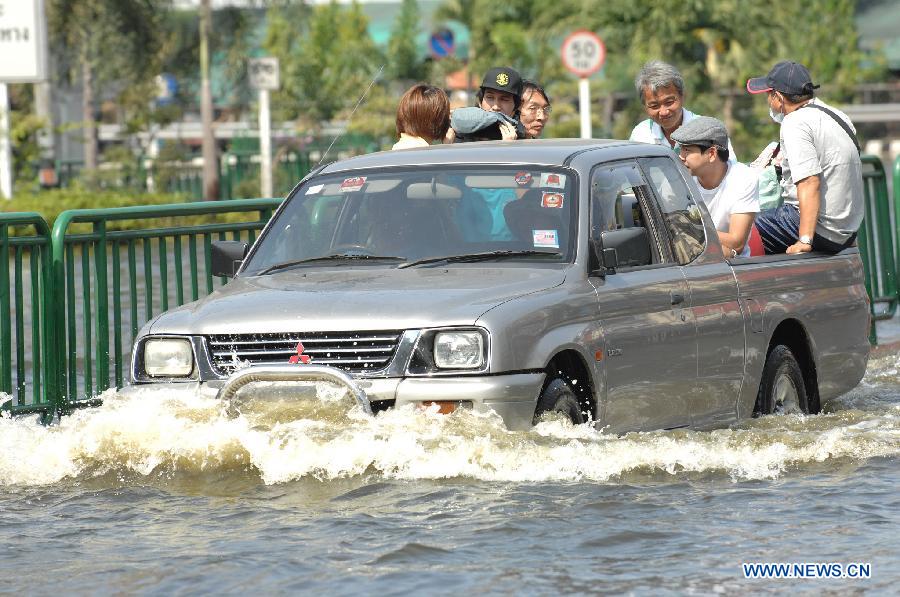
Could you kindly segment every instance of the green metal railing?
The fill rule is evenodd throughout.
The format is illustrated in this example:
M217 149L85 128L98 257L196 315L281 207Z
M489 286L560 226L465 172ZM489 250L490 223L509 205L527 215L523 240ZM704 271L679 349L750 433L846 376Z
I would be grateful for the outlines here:
M45 421L79 406L99 403L96 397L110 387L123 385L127 375L131 345L141 326L157 314L201 297L227 281L212 276L210 261L212 240L241 240L252 243L282 199L241 200L90 210L69 210L59 215L51 231L38 213L0 214L0 350L0 390L14 398L3 407L16 413L43 412ZM210 222L187 225L171 224L166 220L187 216L207 216ZM9 230L32 226L35 234L15 237ZM116 223L128 221L130 227L139 229L116 229ZM18 373L13 384L12 367Z
M876 342L874 321L888 319L896 314L899 298L897 280L897 237L894 224L897 206L896 187L894 202L889 200L885 169L878 156L862 155L865 204L865 215L858 234L858 242L866 276L866 286L872 305L873 324L870 336Z
M54 343L54 330L48 297L52 296L53 288L50 272L50 232L46 223L38 213L22 213L0 214L0 312L0 391L12 396L11 410L18 413L45 410L56 390L52 366L43 359L46 348ZM14 235L10 232L23 230L32 234Z
M61 363L56 382L67 401L93 397L111 387L123 385L132 343L142 325L157 314L212 292L216 283L225 284L224 278L213 279L210 266L212 240L242 240L251 243L270 218L281 199L251 199L245 200L92 210L73 210L62 213L55 222L51 235L53 276L62 291L54 293L53 302L56 328L61 334L54 344L56 362ZM111 222L249 212L258 213L255 219L238 222L214 222L196 225L177 225L134 230L111 230ZM76 224L89 224L90 232L72 232L69 228ZM131 332L126 342L122 330Z

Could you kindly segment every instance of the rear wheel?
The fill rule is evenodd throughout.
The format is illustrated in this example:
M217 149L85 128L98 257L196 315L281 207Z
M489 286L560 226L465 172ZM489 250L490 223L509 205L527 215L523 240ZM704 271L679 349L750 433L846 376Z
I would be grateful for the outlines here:
M766 360L754 411L754 415L771 414L786 414L809 413L808 399L802 371L797 360L790 349L784 345L776 345L769 353Z
M585 420L577 396L565 379L561 377L554 377L545 386L541 393L537 403L533 420L534 425L538 422L542 415L548 412L558 412L563 414L574 424L583 424Z

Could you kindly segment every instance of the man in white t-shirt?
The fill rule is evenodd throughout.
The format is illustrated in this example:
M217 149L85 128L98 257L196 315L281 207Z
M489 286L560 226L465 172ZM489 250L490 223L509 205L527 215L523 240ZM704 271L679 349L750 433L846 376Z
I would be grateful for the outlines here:
M814 91L818 86L813 84L808 70L802 64L785 60L775 65L766 76L748 80L747 88L750 93L767 93L770 115L775 122L781 123L780 142L783 154L781 187L784 204L776 209L762 211L756 225L767 253L799 253L813 250L834 253L854 244L864 213L864 196L861 163L855 129L847 115L815 98Z
M678 151L677 142L670 136L675 130L698 116L683 107L684 95L684 80L679 71L672 65L658 60L646 62L635 78L635 87L648 118L637 124L632 131L628 140L666 146ZM731 162L736 162L735 152L729 141L728 148Z
M680 158L697 182L703 199L716 227L725 257L750 256L750 250L747 243L756 214L760 211L758 196L758 173L742 163L728 163L728 134L724 123L712 117L698 116L676 130L670 135L680 146Z

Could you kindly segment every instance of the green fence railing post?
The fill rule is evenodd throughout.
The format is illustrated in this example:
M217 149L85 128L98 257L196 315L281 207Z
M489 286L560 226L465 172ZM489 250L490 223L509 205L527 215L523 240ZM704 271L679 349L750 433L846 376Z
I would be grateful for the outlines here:
M97 391L101 392L109 388L109 364L110 354L109 347L110 317L108 305L109 290L107 266L107 248L106 221L94 222L94 232L97 238L94 242L95 274L95 293L97 337L96 341Z
M870 338L874 344L877 340L875 329L875 320L890 319L896 313L899 299L896 236L892 223L896 214L896 202L891 202L888 195L886 174L881 160L877 156L865 155L861 157L863 168L863 182L865 215L858 234L858 245L866 274L866 288L871 302L872 326ZM879 305L884 305L884 309L875 308Z

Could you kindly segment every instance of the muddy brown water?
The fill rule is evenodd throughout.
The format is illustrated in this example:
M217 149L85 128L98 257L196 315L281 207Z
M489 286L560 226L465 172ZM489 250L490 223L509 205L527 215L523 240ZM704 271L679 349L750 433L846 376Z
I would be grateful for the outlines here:
M108 392L104 407L80 412L48 428L31 419L0 420L0 543L2 550L3 591L11 594L98 593L194 594L201 593L315 593L332 595L629 593L654 594L774 592L895 594L900 581L900 466L900 350L887 348L873 356L864 382L853 392L827 404L821 415L767 417L725 431L637 433L619 437L550 420L527 432L508 432L497 419L462 411L451 416L401 409L370 419L335 402L297 420L295 412L261 412L230 418L219 403L190 394L122 396ZM869 563L870 579L744 579L742 562L804 562Z

